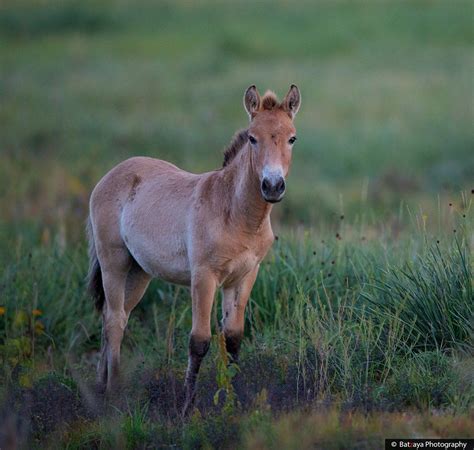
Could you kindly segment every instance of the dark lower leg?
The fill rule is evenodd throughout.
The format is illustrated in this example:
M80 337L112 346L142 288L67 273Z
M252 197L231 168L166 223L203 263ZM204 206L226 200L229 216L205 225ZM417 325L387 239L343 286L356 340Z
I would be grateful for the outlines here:
M210 342L209 338L205 339L196 337L191 334L189 344L189 351L188 366L186 374L185 383L186 398L183 413L185 416L189 413L194 403L195 397L195 388L197 377L201 363L209 348Z
M240 349L243 336L242 332L237 333L235 332L225 332L224 330L227 353L229 354L231 363L238 363L238 357Z

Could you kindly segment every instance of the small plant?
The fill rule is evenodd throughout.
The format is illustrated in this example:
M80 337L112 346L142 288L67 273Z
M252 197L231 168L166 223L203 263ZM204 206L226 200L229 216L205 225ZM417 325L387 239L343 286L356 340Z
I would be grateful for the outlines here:
M216 337L218 348L216 359L216 378L218 389L214 396L214 404L218 405L222 394L224 395L223 412L226 413L230 413L234 412L237 402L237 398L232 383L233 379L239 370L237 364L230 362L226 347L224 332L219 332Z
M147 417L148 411L148 404L145 405L134 408L124 419L122 425L122 430L126 443L126 447L132 449L138 448L145 445L149 437L150 427L149 421Z
M34 366L35 358L35 351L37 338L44 334L44 325L41 319L42 311L35 308L31 312L20 309L15 312L7 325L6 309L3 306L0 312L0 316L4 316L5 324L3 341L0 345L0 361L3 365L4 369L7 374L18 368L19 380L20 385L24 387L31 387L32 382L31 375L31 370Z

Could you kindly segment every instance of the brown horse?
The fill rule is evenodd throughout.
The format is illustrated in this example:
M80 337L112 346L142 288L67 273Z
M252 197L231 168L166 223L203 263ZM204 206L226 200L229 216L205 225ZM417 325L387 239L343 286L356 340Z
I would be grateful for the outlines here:
M300 106L300 92L293 84L281 104L272 92L268 92L261 98L255 86L250 86L244 94L244 106L250 118L249 128L237 133L225 153L224 163L221 169L201 174L188 173L165 161L144 157L135 157L122 162L105 175L92 192L88 230L90 247L89 289L102 313L103 324L101 357L98 368L99 381L109 394L118 384L120 348L125 328L131 312L141 299L152 277L191 287L192 307L192 327L189 343L189 358L185 384L186 392L185 413L189 411L194 401L196 380L201 362L208 350L211 336L210 315L217 288L223 288L223 312L222 327L228 351L233 361L237 359L244 328L244 311L261 262L274 240L270 219L272 204L281 200L285 192L285 180L290 166L293 144L296 139L293 120Z

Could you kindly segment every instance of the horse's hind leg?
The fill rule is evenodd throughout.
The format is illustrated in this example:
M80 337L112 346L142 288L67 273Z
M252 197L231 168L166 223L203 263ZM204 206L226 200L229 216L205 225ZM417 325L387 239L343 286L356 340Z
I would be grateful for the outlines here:
M142 298L151 280L151 276L144 272L138 264L134 260L128 273L126 282L125 295L125 311L128 317L132 311Z
M105 296L105 302L103 312L103 344L99 366L99 381L106 382L107 391L111 392L117 387L119 380L120 350L124 332L128 319L128 315L125 310L125 294L127 277L131 264L131 258L126 248L116 247L107 251L106 255L98 253L102 274L102 278Z
M143 271L133 259L127 254L120 257L118 261L122 260L122 265L114 265L114 269L108 271L107 282L104 276L104 289L106 293L106 300L103 311L102 345L101 356L98 368L98 377L99 383L110 391L118 381L118 377L120 357L120 348L125 328L131 312L141 299L149 284L151 277ZM129 272L123 272L126 267Z
M101 342L101 346L100 357L97 369L97 381L101 391L105 389L107 385L107 342L105 330L105 313L106 305L104 305L102 312L102 321Z

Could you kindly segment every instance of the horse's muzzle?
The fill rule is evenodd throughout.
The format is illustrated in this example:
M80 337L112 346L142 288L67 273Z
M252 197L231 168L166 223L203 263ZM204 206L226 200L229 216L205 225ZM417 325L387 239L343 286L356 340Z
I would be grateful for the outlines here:
M264 200L270 203L276 203L282 200L283 196L284 196L286 187L284 178L281 176L273 178L264 177L262 181L261 186L261 190Z

